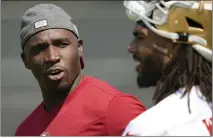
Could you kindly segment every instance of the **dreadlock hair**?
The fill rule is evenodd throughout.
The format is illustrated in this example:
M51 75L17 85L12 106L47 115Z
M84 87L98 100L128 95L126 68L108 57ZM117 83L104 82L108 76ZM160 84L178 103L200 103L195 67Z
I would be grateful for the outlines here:
M186 88L184 93L182 97L186 95L186 93L189 93L192 87L196 85L200 88L202 95L206 98L207 102L212 102L212 62L210 62L203 58L198 52L194 50L191 44L180 44L176 54L174 56L164 69L162 73L162 76L158 83L156 87L156 90L153 99L156 103L154 104L156 104L169 95L174 93L180 88ZM188 102L189 112L190 112L189 102L188 98Z

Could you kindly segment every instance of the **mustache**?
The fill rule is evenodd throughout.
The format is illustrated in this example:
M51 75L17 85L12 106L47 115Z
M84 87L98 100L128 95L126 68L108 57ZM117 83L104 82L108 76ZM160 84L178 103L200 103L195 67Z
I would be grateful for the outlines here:
M156 65L160 64L163 60L163 57L157 53L153 54L149 56L141 56L140 53L136 53L134 54L133 55L133 59L136 61L144 62L148 63L146 62L152 63Z
M141 61L143 59L137 54L133 54L133 59L136 61Z

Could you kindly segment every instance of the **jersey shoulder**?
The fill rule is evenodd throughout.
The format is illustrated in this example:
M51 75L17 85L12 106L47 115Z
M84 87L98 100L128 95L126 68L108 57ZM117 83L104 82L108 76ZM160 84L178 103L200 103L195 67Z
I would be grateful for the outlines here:
M207 134L208 131L211 127L210 123L209 123L212 117L212 111L209 107L209 104L199 96L199 88L195 87L193 87L189 94L190 105L192 114L189 112L188 103L187 105L188 100L188 96L187 95L183 97L182 96L184 89L180 89L175 93L167 97L160 102L143 113L141 114L129 123L124 132L123 135L147 136L163 136L168 135L175 136L179 136L182 134L189 135L194 135ZM207 128L206 130L201 132L201 130L195 129L189 129L192 128L199 128L203 127L203 129L205 125ZM191 126L186 128L183 126L188 126L186 125ZM203 123L201 123L202 121L203 119Z
M30 130L28 129L32 128L31 124L32 125L34 121L38 121L34 118L37 118L39 114L40 114L43 109L43 104L44 106L43 102L39 104L33 111L34 112L31 112L17 128L15 134L17 136L22 136L27 135L28 132L30 133ZM25 131L28 130L29 130L29 131Z

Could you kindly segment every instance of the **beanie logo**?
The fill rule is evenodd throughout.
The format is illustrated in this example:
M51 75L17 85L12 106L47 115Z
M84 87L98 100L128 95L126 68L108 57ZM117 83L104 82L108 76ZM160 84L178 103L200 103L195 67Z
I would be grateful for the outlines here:
M35 27L36 29L42 27L47 26L47 20L43 20L39 21L35 23Z

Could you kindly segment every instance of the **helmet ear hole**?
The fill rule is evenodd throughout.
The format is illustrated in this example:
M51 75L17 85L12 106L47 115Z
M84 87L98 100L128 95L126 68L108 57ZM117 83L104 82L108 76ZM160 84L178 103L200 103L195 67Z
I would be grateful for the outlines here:
M186 16L186 20L189 26L195 28L203 29L203 26L197 22L192 19L191 19L187 17Z

